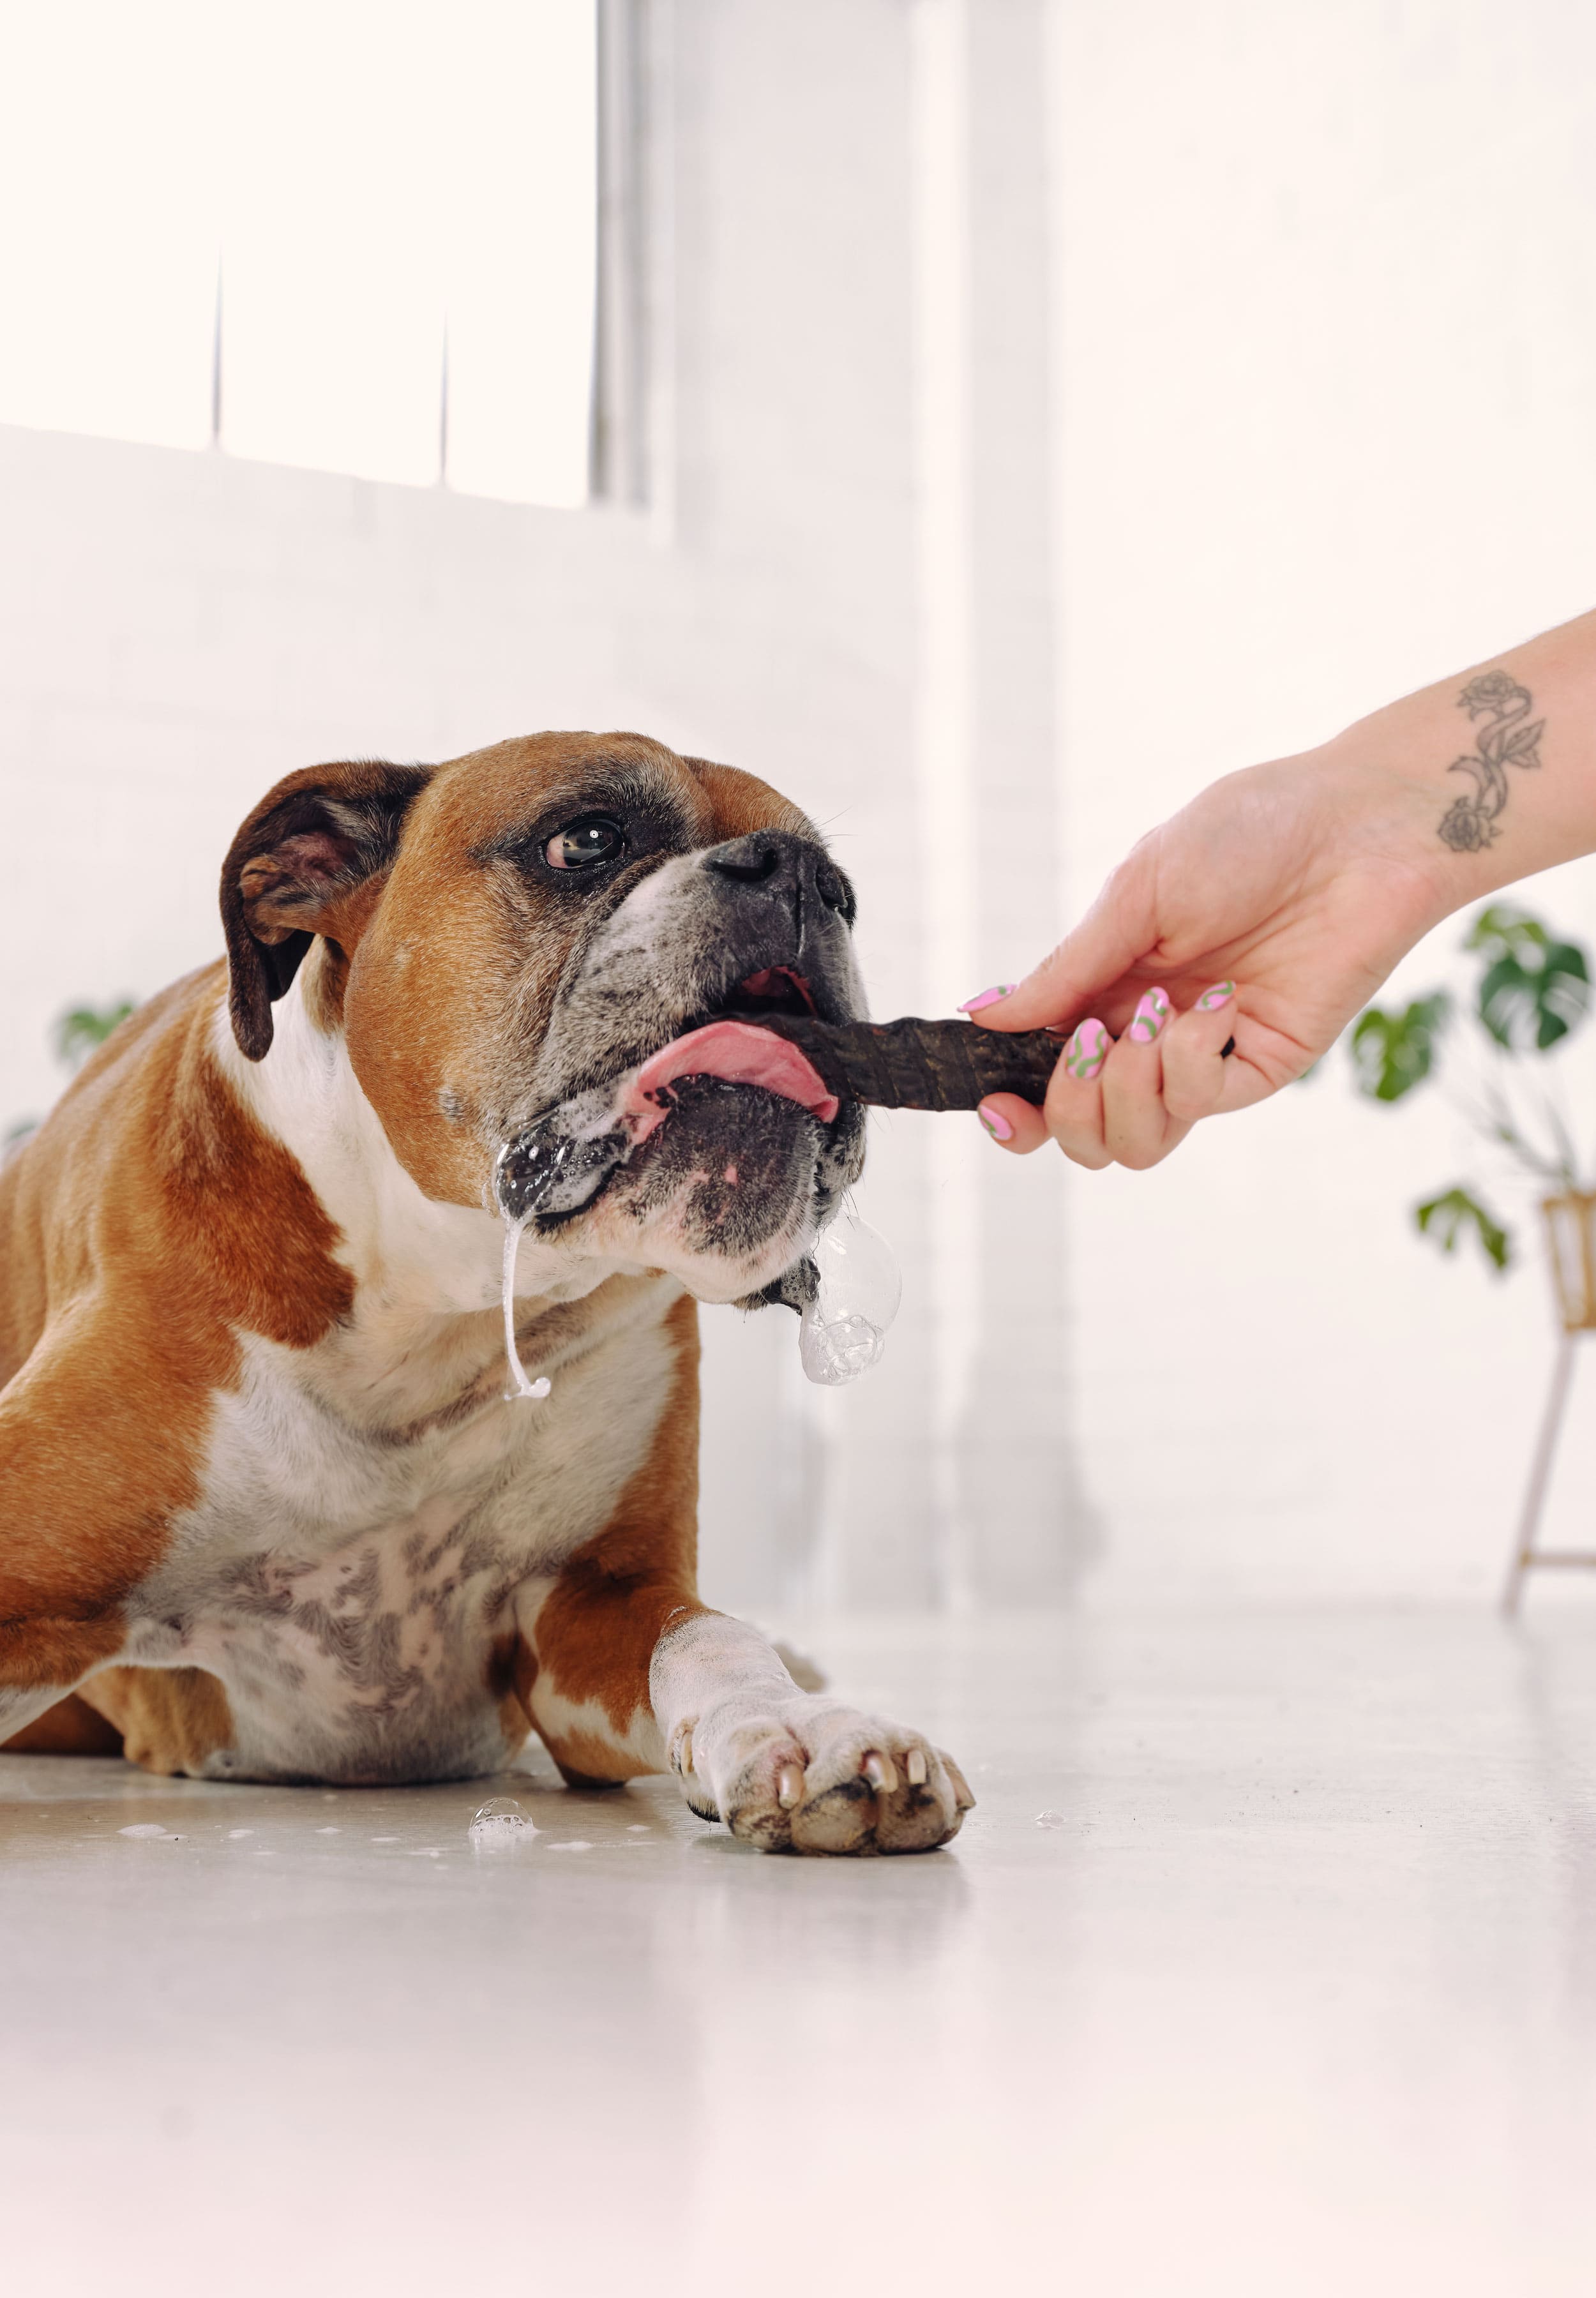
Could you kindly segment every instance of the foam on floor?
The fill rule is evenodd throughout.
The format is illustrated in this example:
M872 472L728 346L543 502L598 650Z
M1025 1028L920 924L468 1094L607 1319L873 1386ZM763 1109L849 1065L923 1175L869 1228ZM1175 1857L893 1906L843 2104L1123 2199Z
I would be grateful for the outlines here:
M467 1832L473 1850L494 1852L512 1848L540 1832L516 1799L509 1798L492 1798L478 1809Z

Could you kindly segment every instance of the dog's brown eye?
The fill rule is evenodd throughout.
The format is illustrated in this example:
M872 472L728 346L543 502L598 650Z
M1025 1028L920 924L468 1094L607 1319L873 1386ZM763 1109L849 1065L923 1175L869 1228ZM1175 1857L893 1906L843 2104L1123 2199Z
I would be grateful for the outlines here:
M624 848L624 835L619 825L606 817L588 817L571 823L554 834L546 844L543 856L551 867L562 870L580 869L616 859Z

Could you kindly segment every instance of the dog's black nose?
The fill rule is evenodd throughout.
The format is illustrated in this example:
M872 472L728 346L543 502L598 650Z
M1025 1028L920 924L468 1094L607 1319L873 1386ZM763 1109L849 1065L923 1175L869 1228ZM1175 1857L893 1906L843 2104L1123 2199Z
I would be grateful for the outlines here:
M781 848L793 842L773 833L752 833L709 850L705 858L705 866L720 875L743 883L764 883L775 876L786 858Z
M704 853L704 867L716 874L740 884L761 887L775 897L802 897L813 895L822 905L851 923L856 911L853 891L848 880L815 843L789 832L761 830L725 842Z

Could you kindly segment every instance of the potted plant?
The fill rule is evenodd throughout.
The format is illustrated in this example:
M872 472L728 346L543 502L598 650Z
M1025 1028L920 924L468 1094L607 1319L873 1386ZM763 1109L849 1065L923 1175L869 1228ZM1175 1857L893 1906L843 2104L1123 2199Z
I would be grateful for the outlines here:
M136 1008L131 999L121 999L103 1007L80 1006L67 1010L58 1016L51 1032L55 1056L74 1074L89 1056ZM20 1146L37 1128L39 1120L29 1117L13 1122L0 1140L0 1156Z
M1535 1565L1596 1566L1596 1552L1536 1550L1534 1539L1569 1384L1575 1335L1596 1328L1596 1156L1582 1163L1562 1085L1553 1070L1532 1081L1532 1064L1567 1041L1586 1019L1592 992L1585 952L1518 908L1493 904L1474 919L1463 946L1480 964L1471 1006L1474 1030L1460 1030L1455 999L1443 989L1412 1001L1401 1012L1371 1005L1353 1025L1349 1046L1360 1090L1372 1100L1393 1104L1437 1073L1443 1042L1451 1035L1446 1064L1454 1095L1476 1131L1536 1186L1563 1332L1504 1591L1506 1609L1517 1607L1526 1569ZM1422 1200L1412 1209L1417 1228L1450 1254L1472 1236L1494 1270L1504 1273L1515 1260L1514 1233L1470 1178Z
M1588 960L1579 945L1555 937L1539 920L1509 905L1492 905L1474 919L1462 946L1480 962L1472 1005L1472 1054L1449 1062L1454 1096L1478 1133L1539 1187L1552 1249L1552 1268L1566 1329L1596 1329L1596 1265L1591 1246L1596 1206L1596 1156L1582 1164L1564 1095L1554 1073L1531 1083L1527 1066L1567 1040L1587 1017L1592 991ZM1443 1043L1458 1021L1457 1000L1440 989L1395 1010L1370 1006L1352 1028L1350 1047L1359 1090L1376 1102L1395 1104L1438 1072ZM1422 1201L1412 1209L1417 1228L1449 1253L1471 1236L1495 1269L1506 1272L1515 1259L1514 1232L1472 1179L1463 1179Z

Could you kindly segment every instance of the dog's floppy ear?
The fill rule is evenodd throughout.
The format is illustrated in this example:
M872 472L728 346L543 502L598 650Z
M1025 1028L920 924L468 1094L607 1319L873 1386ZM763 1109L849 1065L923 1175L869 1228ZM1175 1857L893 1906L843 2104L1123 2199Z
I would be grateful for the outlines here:
M221 872L220 903L228 956L230 1015L237 1044L249 1060L260 1061L273 1042L272 1003L285 993L316 932L332 932L351 893L386 870L394 856L407 811L431 776L431 767L364 762L308 768L284 778L251 814L236 836Z

